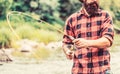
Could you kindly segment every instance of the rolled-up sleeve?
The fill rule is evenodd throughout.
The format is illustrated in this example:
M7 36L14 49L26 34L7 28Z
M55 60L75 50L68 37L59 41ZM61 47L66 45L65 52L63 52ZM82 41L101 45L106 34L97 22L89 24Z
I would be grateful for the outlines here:
M107 38L110 42L111 46L112 45L114 37L114 32L113 23L112 19L108 13L106 13L105 18L102 25L102 37L103 37Z
M67 36L71 36L74 37L73 29L72 24L73 21L71 17L67 19L65 23L64 30L63 43L66 44L72 44L72 40Z

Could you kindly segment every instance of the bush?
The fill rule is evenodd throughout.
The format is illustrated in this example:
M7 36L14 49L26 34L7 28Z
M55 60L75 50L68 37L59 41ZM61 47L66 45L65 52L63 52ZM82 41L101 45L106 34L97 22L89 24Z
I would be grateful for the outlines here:
M42 23L37 21L34 21L36 20L28 16L24 16L23 14L23 16L17 15L15 16L11 16L10 19L11 24L13 28L16 32L20 38L21 39L26 39L35 40L40 42L44 42L46 44L50 43L48 42L56 41L60 40L60 36L61 38L60 34L57 33L57 29L56 31L53 27L49 26L50 25L52 24L47 24L43 22ZM58 24L53 26L57 27L59 29L63 27Z
M28 25L25 24L16 28L16 32L20 38L21 39L31 39L34 35L33 36L35 29L34 28Z
M52 42L60 40L62 38L61 35L62 34L59 34L53 31L47 30L36 30L38 31L34 32L34 38L33 39L39 42L44 42L42 43L49 44L47 43Z
M14 0L0 0L0 19L4 19L6 16L6 14L11 6L11 5L13 1Z
M29 58L29 61L30 63L30 60L34 59L38 61L39 63L39 60L42 60L47 58L51 56L50 55L51 51L46 49L45 47L40 47L42 46L38 47L35 49L34 49L30 52L21 52L17 50L13 52L12 51L12 55L16 57L20 57L25 59L26 58L28 58L28 59L25 60L28 61Z
M44 48L46 47L41 47L37 49L33 51L33 52L30 56L30 58L34 58L38 60L45 59L49 57L51 52L49 52L51 51Z
M10 29L4 28L0 28L0 48L4 47L7 48L11 47L11 43L12 39L11 38L11 34L9 30Z

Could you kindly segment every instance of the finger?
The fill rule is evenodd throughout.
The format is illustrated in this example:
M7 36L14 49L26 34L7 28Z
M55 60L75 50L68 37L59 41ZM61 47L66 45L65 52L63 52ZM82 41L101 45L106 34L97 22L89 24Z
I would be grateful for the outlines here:
M71 54L66 55L68 59L73 59L74 53L74 52L69 53Z
M78 41L74 43L76 44L74 45L80 45L81 44L80 41Z
M78 48L85 48L85 45L81 44L76 46Z
M70 54L69 56L68 54L67 59L72 60L72 56Z
M75 39L71 42L75 43L79 41L78 39Z

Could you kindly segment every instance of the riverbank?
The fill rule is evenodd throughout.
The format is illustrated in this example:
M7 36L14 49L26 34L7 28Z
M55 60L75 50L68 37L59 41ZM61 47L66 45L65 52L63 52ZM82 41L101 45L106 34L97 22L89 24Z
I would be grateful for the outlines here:
M65 55L64 55L63 51L59 50L56 50L50 57L44 60L40 60L40 61L34 59L30 59L26 57L22 58L18 57L19 58L13 58L13 62L9 63L6 63L2 65L0 65L0 74L71 74L72 61L66 59ZM110 50L111 56L111 67L113 74L119 74L120 72L120 61L119 57L120 53L120 44L119 39L120 41L119 37L120 35L117 35L115 38L115 40L113 46L111 48L111 52Z
M0 66L0 74L71 74L72 61L66 59L63 53L58 56L60 57L56 56L58 57L52 57L46 60L42 61L39 62L34 60L34 61L29 60L25 60L24 58L24 60L19 58L18 60L16 57L16 61L12 62L13 63L8 63L1 65ZM119 51L115 52L117 51L111 53L111 66L113 74L119 74L120 72L120 63L119 65L120 60L119 57L120 53L120 49Z

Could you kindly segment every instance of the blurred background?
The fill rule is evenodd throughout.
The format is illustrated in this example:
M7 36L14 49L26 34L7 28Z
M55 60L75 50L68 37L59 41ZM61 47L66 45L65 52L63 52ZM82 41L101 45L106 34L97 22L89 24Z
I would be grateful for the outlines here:
M78 0L0 0L0 50L0 74L70 74L72 65L72 61L66 59L61 47L62 47L62 37L63 35L59 31L63 31L65 20L66 20L68 16L77 11L79 11L82 5ZM120 41L119 37L120 35L120 0L99 0L101 9L104 9L110 13L113 18L114 27L115 31L115 34L113 46L112 46L110 51L111 55L111 64L112 72L115 74L119 74L120 72L120 63L119 65L120 59L119 60L120 50ZM39 21L35 18L43 20L44 22ZM9 13L12 11L18 11L13 13L15 14ZM9 15L9 19L7 21L7 15ZM11 63L9 59L13 60ZM54 27L58 29L59 30L54 29ZM21 12L23 13L18 13ZM27 14L29 15L24 15Z

